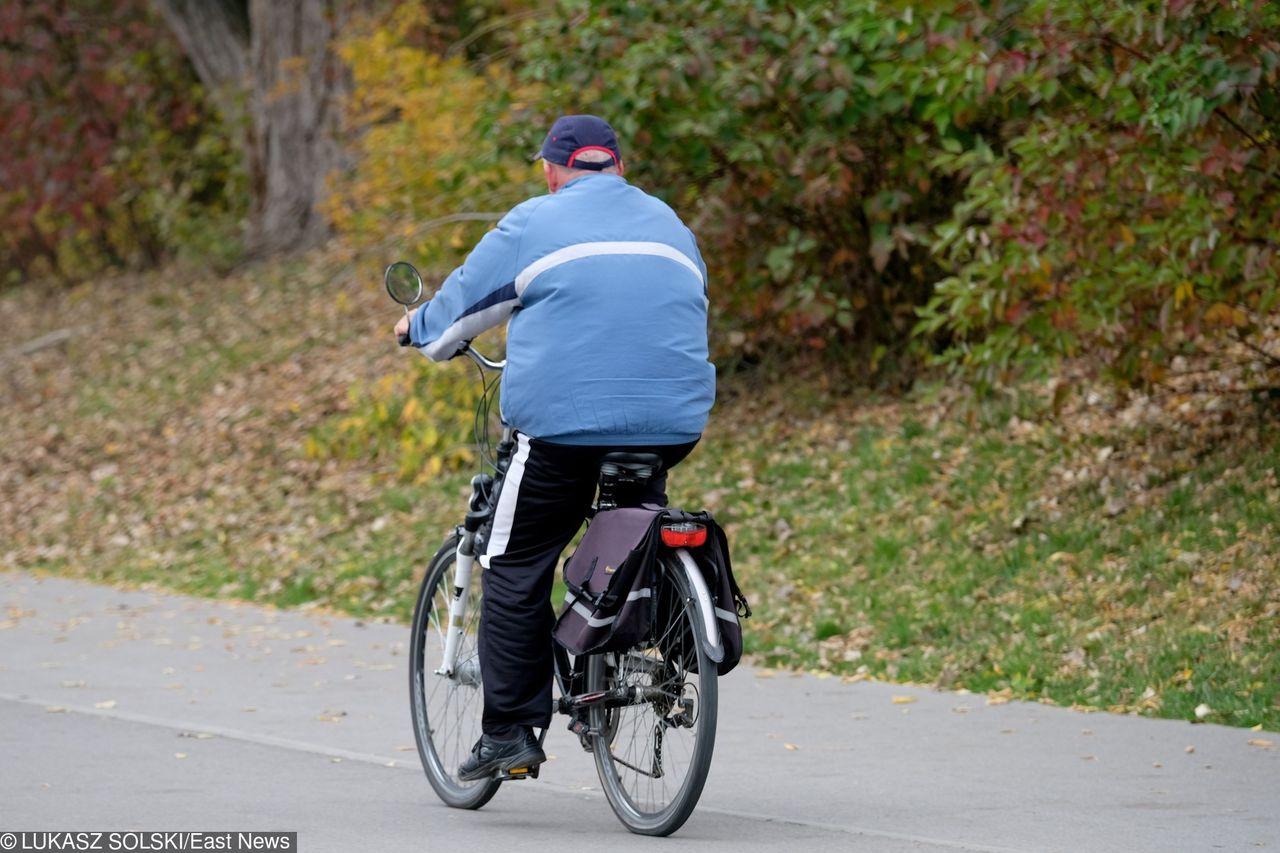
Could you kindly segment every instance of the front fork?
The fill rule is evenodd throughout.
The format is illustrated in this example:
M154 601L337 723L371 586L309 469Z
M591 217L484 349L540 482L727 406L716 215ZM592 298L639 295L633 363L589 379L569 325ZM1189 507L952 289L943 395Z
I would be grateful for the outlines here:
M464 618L468 604L471 576L475 563L474 532L467 531L458 546L449 611L444 653L441 665L435 672L439 675L453 677L457 668L457 658L463 635Z
M497 491L495 479L489 475L481 474L472 479L472 494L462 528L462 537L457 548L454 574L445 639L444 656L436 674L452 678L456 676L459 680L472 686L480 686L480 678L478 657L469 661L459 670L457 658L463 635L471 580L478 554L482 551L497 503ZM514 448L514 435L511 427L505 426L497 451L499 473L504 475Z

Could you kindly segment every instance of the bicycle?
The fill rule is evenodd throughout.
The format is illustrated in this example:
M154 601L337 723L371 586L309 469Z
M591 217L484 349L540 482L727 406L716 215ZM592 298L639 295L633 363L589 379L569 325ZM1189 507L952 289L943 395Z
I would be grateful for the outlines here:
M723 657L715 603L695 556L685 546L699 544L698 531L685 522L664 525L653 589L657 602L653 627L647 638L625 651L573 656L554 641L555 712L569 717L568 727L592 755L609 805L628 831L665 837L680 828L691 814L703 790L714 747L718 707L717 664ZM412 719L420 758L430 784L443 802L454 808L477 809L488 803L504 782L538 777L540 768L518 768L496 777L469 782L459 781L456 770L481 734L482 682L477 646L482 627L480 573L474 569L492 525L498 487L509 465L515 444L510 426L504 426L495 453L488 453L488 413L495 381L486 381L477 413L477 444L490 469L473 476L468 511L428 564L415 607L409 658ZM612 506L628 488L658 474L658 456L607 454L602 461L599 493L592 512ZM385 289L407 311L422 298L422 278L410 264L398 262L386 268ZM500 373L506 363L487 358L467 343L461 350L485 372ZM543 745L548 730L542 729L538 742Z

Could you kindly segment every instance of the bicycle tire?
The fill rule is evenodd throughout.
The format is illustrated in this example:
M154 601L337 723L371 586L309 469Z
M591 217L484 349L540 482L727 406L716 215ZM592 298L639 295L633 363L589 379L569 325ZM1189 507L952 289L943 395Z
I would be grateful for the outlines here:
M696 637L704 636L703 618L681 564L674 556L661 558L654 637L625 652L589 656L586 669L588 691L608 690L622 684L648 688L659 696L651 700L619 708L593 708L590 714L595 762L605 795L619 820L633 833L665 837L681 827L692 813L704 787L714 748L718 701L717 669ZM674 769L680 778L668 779Z
M457 778L457 769L481 735L483 692L479 677L478 640L481 597L480 568L477 562L471 578L466 621L455 674L449 678L435 673L443 649L459 538L456 534L447 539L429 563L419 593L413 619L409 663L412 722L422 766L433 789L443 802L454 808L479 809L493 797L501 783L490 778L465 783Z

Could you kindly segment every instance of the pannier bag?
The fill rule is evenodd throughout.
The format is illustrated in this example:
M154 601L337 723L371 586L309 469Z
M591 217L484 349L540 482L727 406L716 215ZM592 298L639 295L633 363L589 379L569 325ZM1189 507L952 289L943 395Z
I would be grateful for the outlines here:
M709 513L685 513L649 506L608 509L596 514L576 551L565 564L564 575L568 592L554 632L556 640L574 655L625 650L651 636L657 605L653 585L657 575L657 557L663 524L670 521L699 523L708 528L705 544L689 548L713 598L724 654L716 669L721 676L736 667L742 655L742 633L739 618L749 617L750 609L733 578L726 535ZM696 661L689 661L690 669L696 669Z
M554 630L555 639L574 655L627 649L645 638L653 621L654 603L652 584L655 574L660 522L665 510L658 507L642 507L604 509L594 516L579 546L565 564L564 578L567 589L565 603Z

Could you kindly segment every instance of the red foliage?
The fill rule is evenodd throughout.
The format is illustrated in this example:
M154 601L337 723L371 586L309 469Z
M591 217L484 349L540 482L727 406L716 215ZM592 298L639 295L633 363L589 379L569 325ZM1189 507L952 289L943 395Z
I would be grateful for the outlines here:
M127 177L115 165L119 152L139 130L143 116L169 112L187 122L191 107L181 101L190 94L192 77L185 64L172 61L179 55L168 34L144 0L13 0L0 5L0 257L23 278L39 272L60 271L60 247L73 240L110 263L125 260L132 249L150 253L147 233L109 234L110 218L104 208L120 199Z

